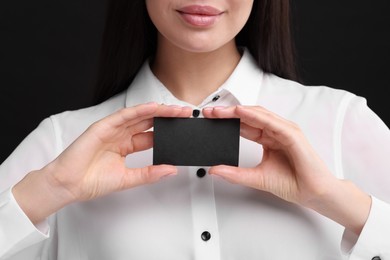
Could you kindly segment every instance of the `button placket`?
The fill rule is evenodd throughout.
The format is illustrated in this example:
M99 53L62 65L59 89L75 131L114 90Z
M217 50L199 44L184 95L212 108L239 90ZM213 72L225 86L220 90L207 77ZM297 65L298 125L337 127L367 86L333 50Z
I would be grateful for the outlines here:
M220 259L220 253L219 236L217 218L213 182L213 178L207 176L208 167L189 167L190 175L190 184L191 200L193 224L193 235L195 259ZM198 175L198 171L201 175L206 174L201 179Z

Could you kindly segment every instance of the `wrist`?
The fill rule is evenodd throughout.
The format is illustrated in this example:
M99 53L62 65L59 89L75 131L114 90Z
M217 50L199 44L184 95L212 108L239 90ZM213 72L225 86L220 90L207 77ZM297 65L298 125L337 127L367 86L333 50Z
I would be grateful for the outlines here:
M12 192L20 207L33 223L36 224L41 222L51 215L67 205L76 200L68 193L65 190L60 184L52 180L51 175L51 168L49 165L40 170L34 171L28 174L18 183L13 187Z
M333 183L328 186L329 188L320 194L314 199L309 202L306 206L329 218L342 225L359 236L368 218L371 206L371 197L360 189L353 183L347 180L343 180L335 179Z

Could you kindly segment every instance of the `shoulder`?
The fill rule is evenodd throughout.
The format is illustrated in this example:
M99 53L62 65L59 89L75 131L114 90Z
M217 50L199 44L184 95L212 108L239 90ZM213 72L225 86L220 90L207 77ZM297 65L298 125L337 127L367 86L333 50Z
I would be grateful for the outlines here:
M365 100L365 99L345 90L321 85L316 86L310 85L306 85L290 80L282 78L272 74L265 73L262 80L259 101L260 99L260 105L264 104L272 110L279 110L281 114L292 113L302 113L306 114L314 113L325 110L332 111L335 113L344 107L348 107L352 99Z
M335 98L341 98L344 96L356 96L356 95L348 91L341 89L334 88L329 86L321 85L307 85L290 80L279 77L273 74L269 74L265 73L263 79L263 86L266 90L271 88L275 94L279 94L283 93L291 95L291 97L303 99L313 98L315 97L320 99Z
M89 125L103 118L104 117L109 115L125 106L125 93L121 93L97 105L76 110L67 111L51 116L51 118L55 120L64 124L74 123L75 124L85 124Z
M76 110L68 111L53 115L50 118L55 132L58 138L67 143L72 141L76 138L83 132L92 124L97 121L125 107L125 102L126 96L125 91L97 105Z

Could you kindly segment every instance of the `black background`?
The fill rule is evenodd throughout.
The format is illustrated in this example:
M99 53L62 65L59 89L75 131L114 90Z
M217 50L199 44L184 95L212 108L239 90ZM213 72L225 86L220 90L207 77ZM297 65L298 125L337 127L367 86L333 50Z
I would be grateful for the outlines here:
M62 111L80 108L90 105L92 88L96 73L96 68L105 14L105 0L36 0L14 0L0 2L0 132L0 163L4 160L28 133L32 131L43 118ZM315 1L293 0L294 26L301 75L304 83L311 85L324 85L348 90L354 93L367 98L369 106L390 126L390 117L387 94L390 54L390 2L386 0L343 0Z

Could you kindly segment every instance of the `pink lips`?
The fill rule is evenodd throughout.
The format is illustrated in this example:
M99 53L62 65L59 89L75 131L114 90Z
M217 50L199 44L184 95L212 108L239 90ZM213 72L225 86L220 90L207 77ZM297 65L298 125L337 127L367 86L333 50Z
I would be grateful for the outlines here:
M213 25L218 19L223 12L213 7L209 6L193 5L189 5L191 6L186 6L177 10L183 19L184 21L193 26L198 27L208 27Z

